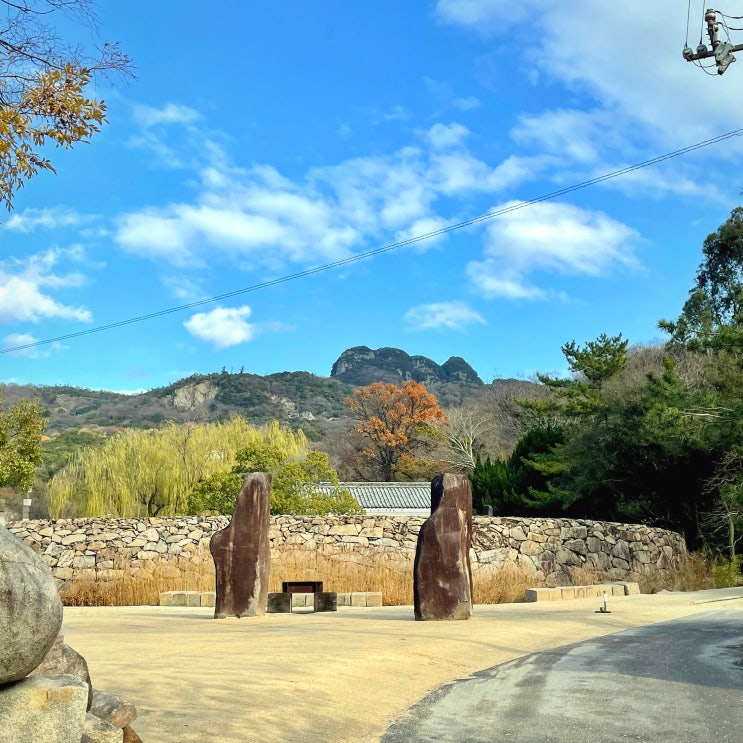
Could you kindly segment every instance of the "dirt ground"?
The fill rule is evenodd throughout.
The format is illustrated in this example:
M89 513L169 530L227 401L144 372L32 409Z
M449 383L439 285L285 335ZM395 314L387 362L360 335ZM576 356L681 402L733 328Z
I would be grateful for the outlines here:
M600 599L589 599L476 607L471 620L450 622L415 622L412 607L357 608L342 607L335 613L270 614L263 618L214 620L211 609L164 607L65 608L64 631L66 642L86 657L94 686L123 697L139 709L134 727L146 743L241 743L256 741L377 741L389 725L415 702L441 685L526 654L620 631L743 603L743 588L685 594L668 593L610 598L609 614L596 613Z

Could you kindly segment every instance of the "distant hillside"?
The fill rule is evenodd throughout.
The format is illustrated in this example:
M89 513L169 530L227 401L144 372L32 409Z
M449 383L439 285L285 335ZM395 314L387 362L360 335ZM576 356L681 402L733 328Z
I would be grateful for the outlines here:
M439 383L452 383L482 385L482 381L472 367L462 357L451 357L441 366L424 356L411 356L402 350L389 347L373 350L365 346L359 346L344 351L332 367L331 377L351 385L360 386L379 381L397 384L403 381L412 380L430 387Z
M337 380L320 377L304 372L288 372L264 376L223 372L207 375L195 375L167 386L139 394L128 395L64 386L1 385L0 392L7 403L12 404L21 397L40 398L48 413L47 433L51 435L70 428L96 428L113 429L121 427L152 428L171 420L176 422L221 420L238 413L254 423L263 423L275 418L286 424L299 424L313 439L322 437L322 428L316 421L336 418L345 414L344 398L353 392L353 388Z
M84 429L109 433L121 427L154 428L166 422L206 421L223 420L236 413L257 424L274 419L291 426L303 429L310 439L320 441L329 432L343 428L348 419L344 399L353 393L354 387L378 381L399 383L407 378L422 382L437 396L443 407L458 406L483 394L497 384L485 385L468 363L459 357L453 357L441 366L423 356L410 356L400 349L385 348L374 351L365 347L356 347L343 352L333 366L331 377L322 377L305 372L285 372L263 376L242 373L234 374L226 372L191 376L164 387L133 395L64 386L0 385L0 394L9 405L21 398L41 398L48 415L47 434L52 436L66 430Z

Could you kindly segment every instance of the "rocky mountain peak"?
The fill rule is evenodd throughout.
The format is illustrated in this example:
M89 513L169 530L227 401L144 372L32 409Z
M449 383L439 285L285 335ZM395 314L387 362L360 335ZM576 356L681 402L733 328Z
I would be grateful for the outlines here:
M332 366L331 377L351 385L367 385L374 382L398 384L403 381L412 380L428 385L445 382L482 385L483 383L473 368L462 357L451 357L442 366L424 356L412 356L399 349L386 347L374 350L364 346L357 346L344 351Z

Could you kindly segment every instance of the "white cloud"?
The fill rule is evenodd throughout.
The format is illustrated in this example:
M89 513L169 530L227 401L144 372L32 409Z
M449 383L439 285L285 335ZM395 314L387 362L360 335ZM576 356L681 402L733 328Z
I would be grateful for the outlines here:
M428 147L404 147L391 154L350 159L336 165L310 169L303 178L290 180L267 164L242 169L230 164L223 150L211 142L205 151L208 161L199 171L201 181L198 196L192 203L173 203L160 208L149 207L120 216L115 239L124 250L184 267L203 265L218 252L246 270L265 267L278 271L288 263L313 264L344 259L370 242L397 235L412 237L416 229L431 231L451 222L437 211L437 201L446 197L462 198L473 192L494 192L534 177L542 166L540 158L510 158L493 167L474 156L466 146L467 128L456 123L436 125L420 137Z
M148 150L158 165L173 169L182 169L185 165L176 148L165 139L150 131L144 131L143 133L131 136L128 140L128 144L133 147Z
M179 206L174 206L166 210L146 209L142 211L124 215L120 218L115 238L121 246L134 252L142 252L152 257L162 257L177 265L186 264L191 260L191 254L187 244L190 236L188 226L174 215Z
M403 230L399 231L395 234L395 241L400 242L424 236L438 231L452 224L453 220L448 220L438 217L427 217L413 221L410 226ZM446 236L446 232L445 234L430 237L415 244L420 250L426 250L436 243L442 241Z
M411 329L416 330L438 329L443 328L460 331L472 324L487 324L483 317L463 302L458 301L435 303L416 306L407 311L404 319Z
M48 230L65 227L75 227L94 219L89 215L81 215L72 209L61 206L50 208L28 208L21 212L14 212L3 224L4 229L24 233L31 233L38 229L44 229Z
M614 269L631 269L638 266L633 247L639 236L634 230L600 212L585 210L568 204L556 202L543 202L509 212L495 219L488 224L483 260L469 263L466 269L476 291L486 297L502 297L516 299L534 299L547 297L546 292L526 279L531 274L544 273L598 277ZM506 202L499 209L515 206L522 202Z
M205 297L206 293L199 283L185 276L175 276L168 276L163 278L162 283L170 292L174 296L184 302L192 302Z
M143 105L136 105L134 108L134 118L142 127L150 127L162 124L180 124L182 125L195 123L199 118L198 112L191 108L183 105L172 103L168 103L159 108Z
M617 125L616 119L606 111L600 110L588 111L559 109L545 111L539 114L520 116L517 125L511 132L512 137L519 145L534 146L553 155L566 156L573 161L581 163L593 163L599 159L597 148L613 144L615 148L623 147L623 140L612 134Z
M481 105L481 101L477 97L473 96L467 96L469 97L458 98L454 99L454 106L462 111L466 111L471 110L477 108Z
M404 106L398 104L394 106L390 111L383 115L383 120L388 121L402 121L406 120L410 118L410 114Z
M436 11L439 17L446 22L459 24L481 33L488 33L506 24L510 24L521 20L527 16L527 9L523 7L526 3L514 3L509 0L438 0Z
M428 138L432 146L437 149L451 148L461 145L470 133L469 129L463 125L455 123L448 125L437 123L428 132Z
M549 296L545 291L525 282L523 275L504 266L499 266L495 261L487 261L482 263L474 262L467 265L467 272L478 293L489 299L500 298L519 300L536 300L545 299Z
M54 271L61 259L73 256L77 253L56 249L34 255L24 261L14 259L0 262L0 322L37 322L44 318L58 318L89 323L92 319L91 313L85 308L66 305L53 298L50 294L50 290L77 288L84 284L84 277L79 273L58 274Z
M562 4L546 0L525 0L515 5L504 0L439 0L436 13L442 21L465 27L480 34L505 35L512 39L514 33L525 34L523 19L528 18L529 60L539 74L562 83L575 93L588 96L592 102L589 108L619 116L624 130L629 140L656 148L672 149L676 145L687 145L739 127L740 119L735 105L721 105L721 97L738 95L734 65L722 79L711 78L682 58L686 13L676 0L655 0L652 13L654 19L652 36L648 37L647 7L640 3L608 3L603 0L574 0L568 13ZM694 10L692 25L696 32L699 28L703 7L698 5ZM743 151L743 143L728 143L728 147ZM694 46L699 37L689 40Z
M6 348L16 348L19 350L11 351L7 351L8 355L33 359L41 359L50 357L52 353L57 353L68 348L57 342L41 346L35 346L39 339L28 333L14 333L8 335L3 338L3 343Z
M202 340L212 343L216 349L221 349L247 342L253 339L256 331L255 326L247 321L253 312L249 306L243 306L235 308L226 308L218 307L208 312L195 314L183 323L187 330L194 336Z

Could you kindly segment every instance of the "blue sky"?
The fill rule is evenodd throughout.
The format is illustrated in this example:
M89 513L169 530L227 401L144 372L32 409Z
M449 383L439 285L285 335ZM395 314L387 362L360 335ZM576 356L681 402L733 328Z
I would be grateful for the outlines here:
M137 80L98 83L96 94L107 101L109 124L89 144L52 155L59 174L40 174L18 194L13 212L0 217L0 344L9 348L84 330L238 290L346 258L534 198L743 126L743 58L718 78L682 60L688 5L680 0L641 2L513 0L348 0L223 2L217 11L189 0L154 3L100 3L100 38L119 41L137 65ZM702 241L741 202L743 136L472 226L337 268L128 326L0 355L0 381L128 390L156 388L193 373L309 371L326 377L337 355L350 346L397 347L442 363L453 354L465 358L485 380L565 370L560 345L621 332L634 344L658 341L657 320L676 316L693 281ZM690 45L698 42L703 5L692 1Z

